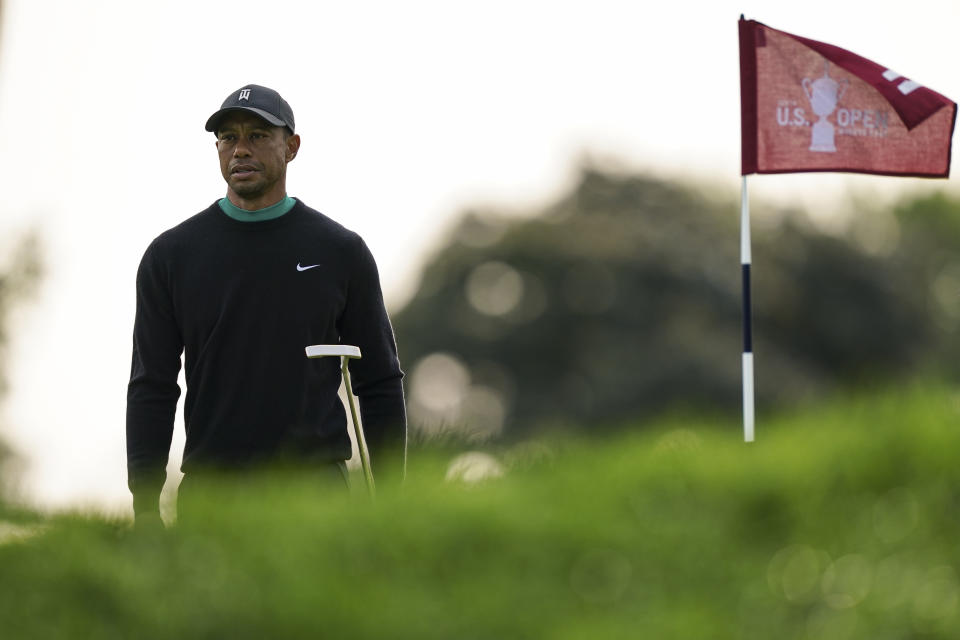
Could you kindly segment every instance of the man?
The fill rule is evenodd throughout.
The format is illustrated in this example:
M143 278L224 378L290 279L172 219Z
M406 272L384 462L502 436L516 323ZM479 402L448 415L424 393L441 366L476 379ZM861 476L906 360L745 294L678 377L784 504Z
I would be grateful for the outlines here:
M165 478L179 389L177 378L183 352L187 391L184 410L186 440L182 466L186 486L194 473L209 470L243 470L280 459L340 470L351 454L345 411L337 393L341 381L337 358L306 359L306 345L340 343L358 345L363 357L350 365L374 472L401 477L405 460L406 424L400 366L374 260L361 237L286 194L286 168L301 148L290 106L275 90L250 84L231 94L206 122L206 130L215 133L221 171L227 186L226 197L154 239L144 254L137 275L137 303L127 409L128 482L138 523L159 518L159 497Z

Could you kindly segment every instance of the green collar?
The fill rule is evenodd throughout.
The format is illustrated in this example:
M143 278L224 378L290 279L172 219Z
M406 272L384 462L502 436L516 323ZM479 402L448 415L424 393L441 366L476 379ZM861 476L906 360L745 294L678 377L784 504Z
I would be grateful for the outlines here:
M222 211L231 218L243 222L255 222L271 220L279 217L290 211L296 203L295 199L289 196L285 196L282 200L275 204L268 207L253 211L244 210L231 203L228 198L222 198L218 203Z

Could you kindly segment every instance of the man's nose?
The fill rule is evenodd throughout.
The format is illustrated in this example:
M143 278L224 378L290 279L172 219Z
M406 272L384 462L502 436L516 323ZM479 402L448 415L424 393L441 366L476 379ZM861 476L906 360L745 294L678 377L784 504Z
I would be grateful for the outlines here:
M234 147L233 157L246 157L250 155L249 147L248 146L247 141L240 137Z

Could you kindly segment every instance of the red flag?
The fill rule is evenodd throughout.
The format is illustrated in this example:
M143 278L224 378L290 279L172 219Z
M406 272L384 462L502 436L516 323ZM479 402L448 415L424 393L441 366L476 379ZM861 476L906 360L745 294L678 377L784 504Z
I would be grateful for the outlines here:
M949 99L885 67L841 48L779 31L755 21L739 19L741 91L742 174L820 171L836 171L905 176L945 177L949 176L951 140L955 124L957 105Z

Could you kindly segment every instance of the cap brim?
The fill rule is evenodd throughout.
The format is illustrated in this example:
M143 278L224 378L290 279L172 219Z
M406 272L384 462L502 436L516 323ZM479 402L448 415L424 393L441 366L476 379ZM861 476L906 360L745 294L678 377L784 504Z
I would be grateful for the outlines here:
M288 127L286 123L266 111L252 107L228 107L215 112L207 121L205 127L206 131L216 133L219 123L229 112L244 111L251 112L257 115L273 126Z

